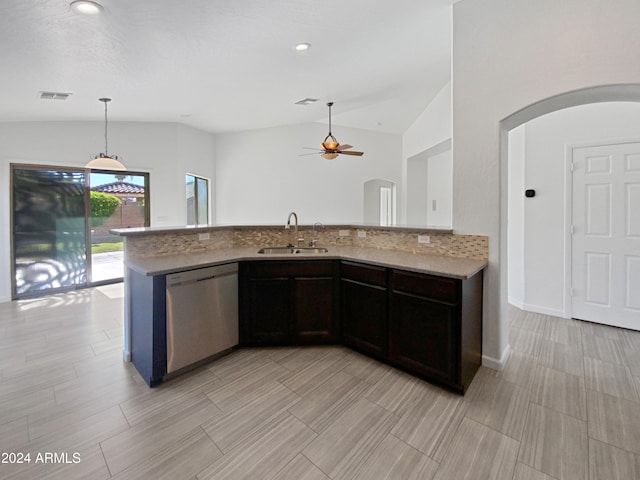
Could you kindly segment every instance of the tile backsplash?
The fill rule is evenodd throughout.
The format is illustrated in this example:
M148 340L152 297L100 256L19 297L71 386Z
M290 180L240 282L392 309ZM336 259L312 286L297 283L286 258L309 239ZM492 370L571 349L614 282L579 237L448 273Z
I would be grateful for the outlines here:
M300 226L298 238L302 238L305 246L315 239L318 246L328 247L332 245L376 248L475 259L488 259L488 237L475 235L461 235L432 231L403 229L359 228L340 226L330 226L314 231L309 226ZM213 227L209 230L200 228L195 232L150 233L125 237L127 255L134 257L145 257L163 255L192 253L234 247L246 247L283 246L294 242L294 229L286 230L281 227ZM428 236L428 243L418 243L418 235ZM202 234L209 234L209 239L201 240Z

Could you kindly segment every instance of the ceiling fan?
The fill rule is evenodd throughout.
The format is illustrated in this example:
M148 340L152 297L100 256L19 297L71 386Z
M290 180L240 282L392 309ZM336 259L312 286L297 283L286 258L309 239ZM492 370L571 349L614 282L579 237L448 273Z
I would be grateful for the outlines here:
M334 102L328 102L327 105L329 109L329 132L322 143L321 142L322 149L315 149L319 152L301 155L308 155L319 154L324 158L328 160L334 160L339 154L345 155L362 156L364 152L354 151L347 151L353 147L347 144L341 145L331 133L331 108ZM311 149L311 147L303 147L306 148Z

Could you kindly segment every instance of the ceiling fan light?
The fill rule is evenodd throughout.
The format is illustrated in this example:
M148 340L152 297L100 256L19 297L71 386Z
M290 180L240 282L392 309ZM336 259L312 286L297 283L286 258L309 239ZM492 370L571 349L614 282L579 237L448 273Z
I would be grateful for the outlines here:
M324 149L329 150L335 150L338 146L339 145L338 142L334 141L329 141L331 142L323 142L321 145Z
M321 156L327 160L332 160L338 157L338 154L336 153L325 153L321 155Z

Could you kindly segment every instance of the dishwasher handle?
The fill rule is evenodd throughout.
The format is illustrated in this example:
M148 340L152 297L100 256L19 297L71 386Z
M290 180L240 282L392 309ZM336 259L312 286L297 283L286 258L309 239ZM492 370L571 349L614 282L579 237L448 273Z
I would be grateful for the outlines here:
M167 275L166 280L167 288L174 286L194 283L230 275L234 275L238 273L238 263L231 263L217 266L179 272Z

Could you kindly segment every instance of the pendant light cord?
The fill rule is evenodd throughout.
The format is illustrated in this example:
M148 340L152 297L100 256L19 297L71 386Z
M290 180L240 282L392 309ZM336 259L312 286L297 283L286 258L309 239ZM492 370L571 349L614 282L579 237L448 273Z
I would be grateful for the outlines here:
M107 99L103 99L105 106L105 156L108 156L108 123L107 110L107 106L108 100Z

